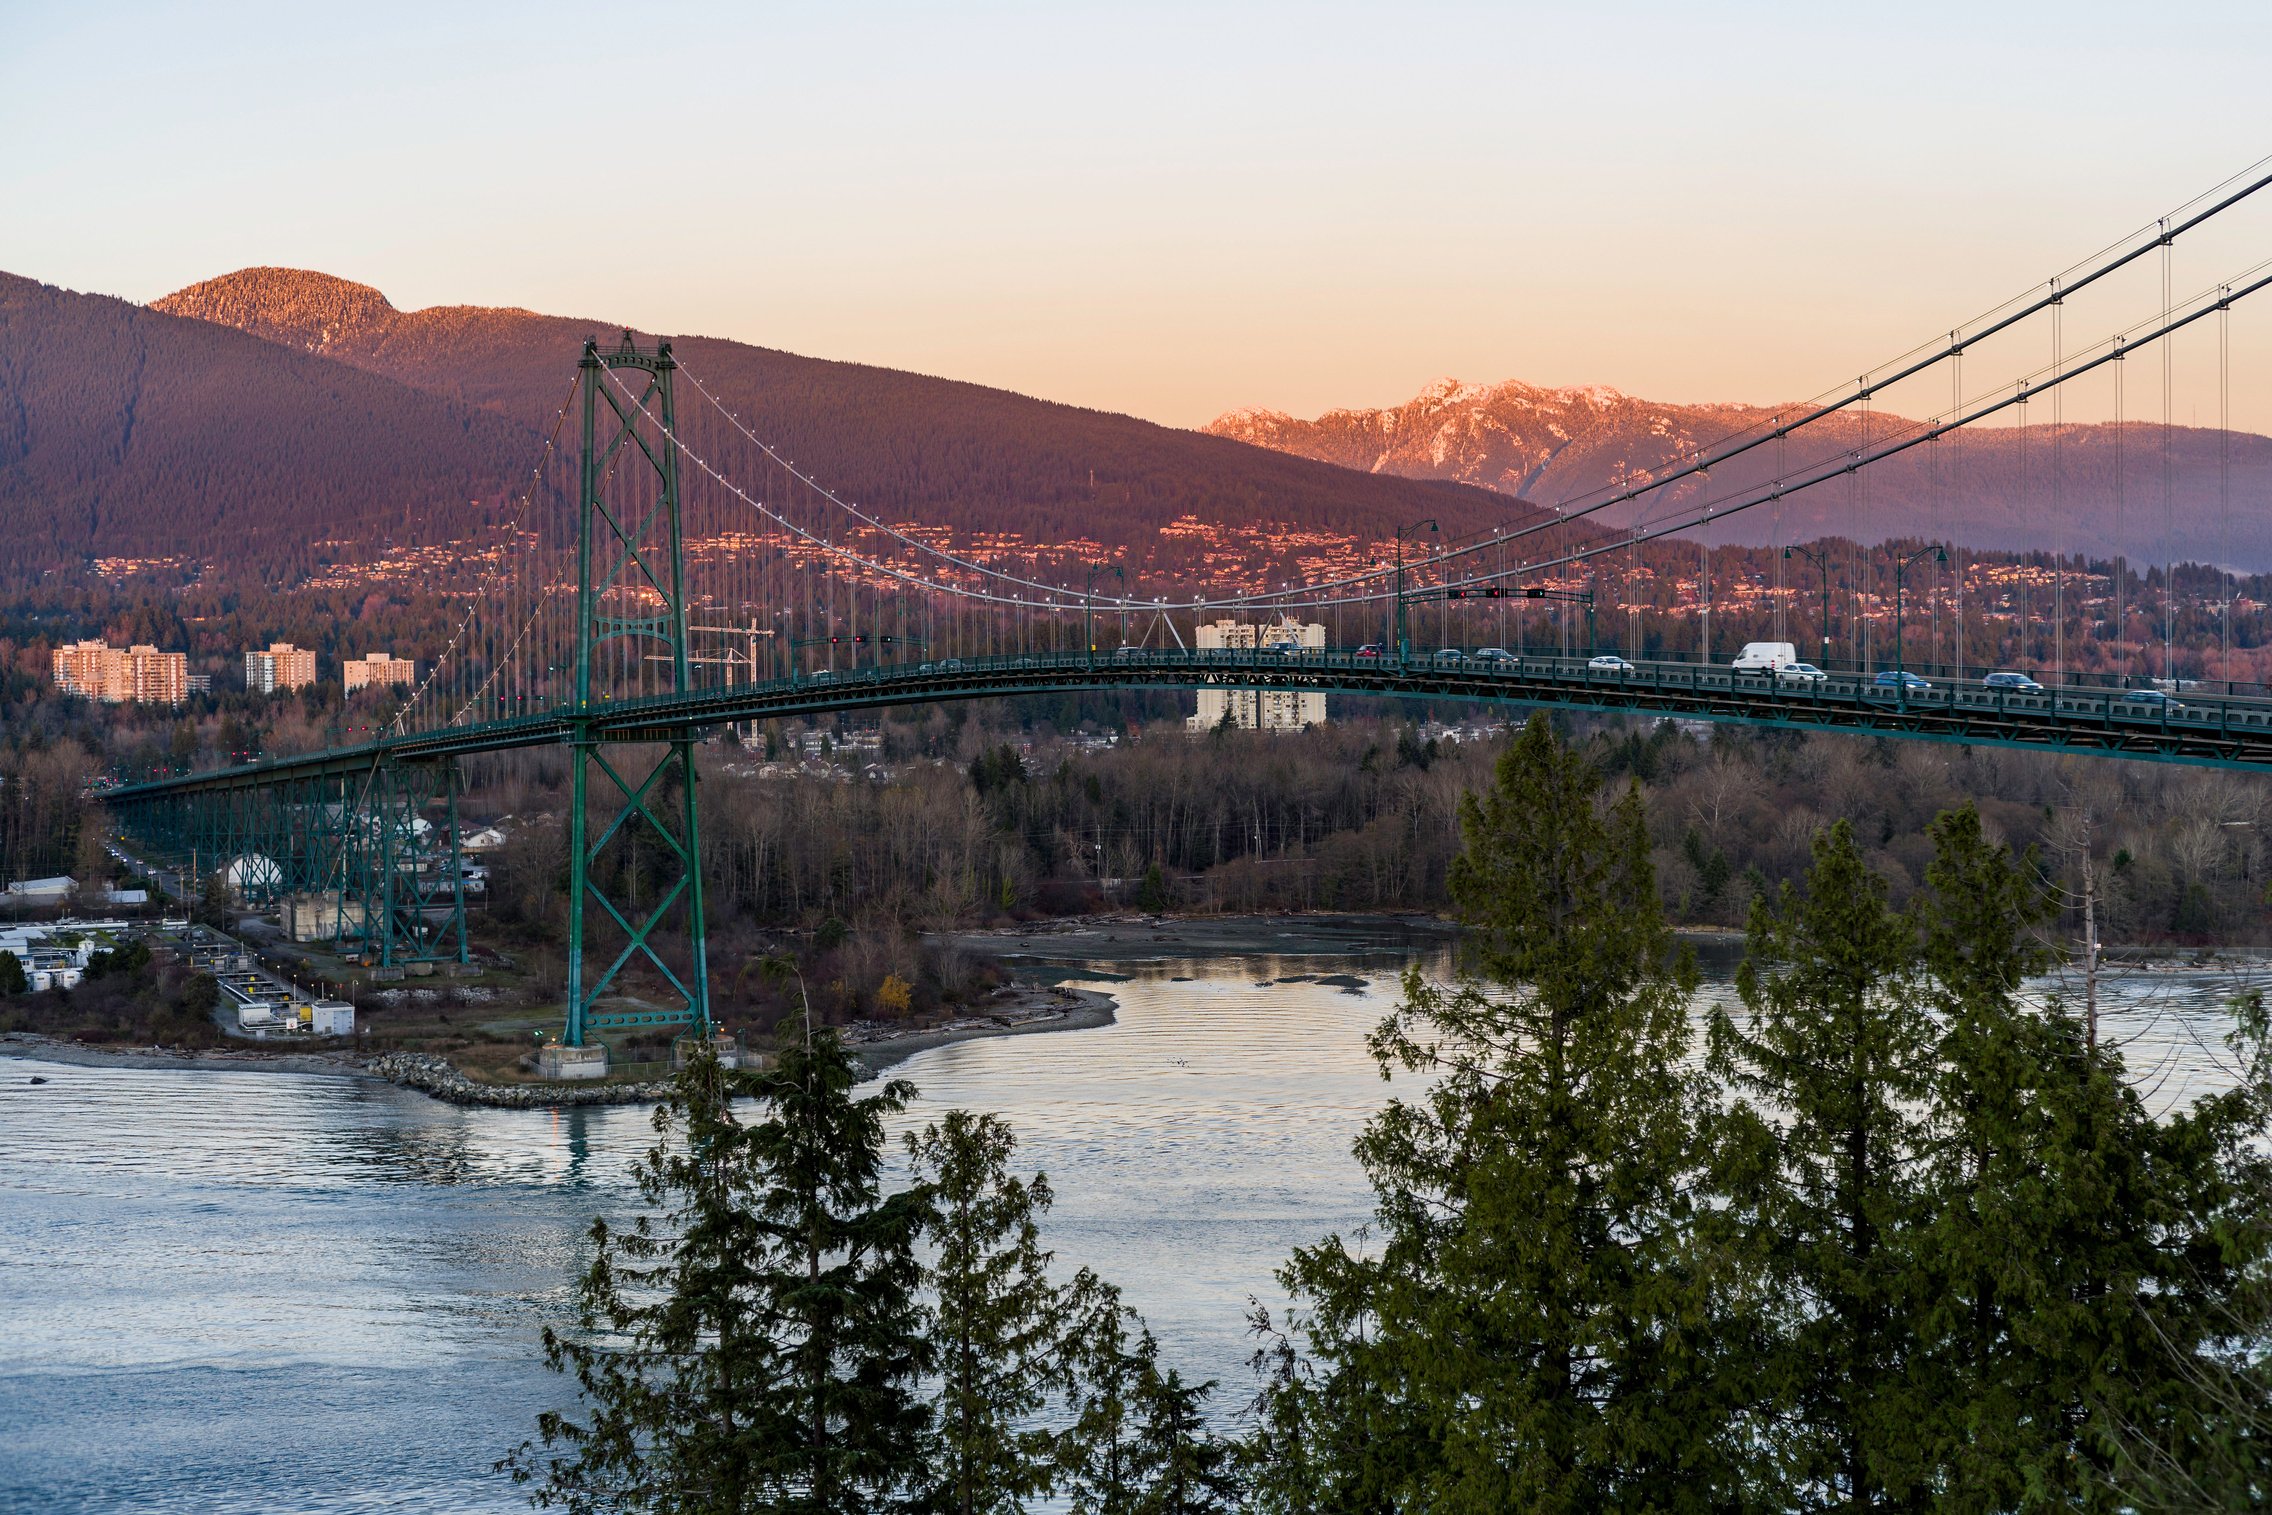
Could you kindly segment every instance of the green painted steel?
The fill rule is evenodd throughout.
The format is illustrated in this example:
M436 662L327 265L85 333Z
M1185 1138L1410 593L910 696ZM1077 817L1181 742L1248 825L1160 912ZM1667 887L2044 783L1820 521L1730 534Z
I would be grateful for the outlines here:
M325 937L334 947L390 968L414 961L467 960L462 868L456 845L454 761L407 762L381 754L366 759L359 772L310 771L281 775L259 785L180 786L139 797L122 792L108 798L123 831L143 848L150 861L177 871L191 894L217 872L231 875L231 893L249 908L295 907L330 923ZM424 813L440 806L440 825Z
M570 903L564 1042L579 1047L593 1028L631 1024L690 1024L698 1036L711 1031L693 731L683 728L656 736L620 732L607 718L618 705L598 678L595 657L612 642L661 642L670 669L670 698L692 698L673 361L668 341L646 351L627 336L622 346L608 351L588 341L582 359L582 448L578 539L577 638L574 695L564 738L571 748ZM681 1003L665 1010L603 1016L597 1008L635 958L658 973ZM640 837L660 842L675 868L651 904L638 900ZM660 947L659 929L680 910L684 912L688 959L674 966ZM594 924L611 925L621 944L603 969L593 973ZM594 773L612 790L613 817L594 832ZM638 374L639 394L626 402L616 372ZM608 852L621 839L630 866L611 866ZM645 669L642 653L629 666Z
M673 741L738 721L1062 691L1260 687L1403 699L1444 700L1699 719L1801 729L1843 730L2257 770L2272 769L2272 699L2184 694L2177 710L2159 709L2109 689L2067 688L2028 693L1947 681L1922 694L1903 695L1847 675L1805 685L1690 663L1641 663L1630 676L1589 670L1585 658L1528 657L1516 666L1439 665L1423 657L1407 667L1340 649L1294 655L1152 650L1091 662L1082 654L1011 655L865 668L826 679L801 678L601 704L580 724L609 741ZM380 756L414 760L570 742L579 722L550 713L455 727L328 752L119 787L106 796L113 806L132 809L166 795L193 791L268 788L303 776L364 771Z
M633 630L592 614L593 645L624 634L672 643L670 692L620 700L595 691L571 710L396 737L362 747L123 787L105 796L123 831L176 862L270 856L278 871L255 895L325 890L336 903L340 937L361 935L384 963L466 953L454 824L445 841L411 823L422 810L454 804L454 754L563 743L575 749L569 1039L600 1029L709 1022L706 949L701 920L699 819L692 745L706 731L737 722L936 702L1068 691L1222 687L1290 690L1688 719L2100 755L2249 770L2272 770L2272 700L2187 694L2172 702L2109 689L2008 690L1957 680L1910 692L1851 675L1801 681L1685 663L1642 664L1627 674L1574 658L1526 657L1514 666L1428 658L1362 657L1348 650L1133 651L1099 660L1088 650L890 664L715 690L688 687L679 576L661 573L671 612ZM670 869L649 902L611 890L596 862L631 830L658 839ZM682 1003L660 1009L597 1009L634 958L651 965ZM687 956L668 961L661 928L672 910L686 911ZM594 924L621 938L609 961L591 973ZM612 816L593 829L594 803L593 787L613 791Z

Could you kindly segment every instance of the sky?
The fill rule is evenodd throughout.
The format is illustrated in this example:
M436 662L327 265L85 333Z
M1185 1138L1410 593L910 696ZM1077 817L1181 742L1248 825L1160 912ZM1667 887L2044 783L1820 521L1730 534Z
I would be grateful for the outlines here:
M1400 402L1434 379L1606 385L1656 400L1780 402L1816 394L2016 294L2271 153L2272 7L2258 5L1613 3L1537 5L739 4L0 4L0 270L140 301L249 264L309 267L377 286L399 306L506 304L946 375L1186 426L1247 405L1297 413ZM2235 423L2272 431L2272 292L2232 317L2230 402ZM2272 256L2272 191L2258 216L2178 253L2180 293ZM2180 417L2216 403L2199 339L2177 382ZM2068 312L2069 339L2097 338L2140 312Z

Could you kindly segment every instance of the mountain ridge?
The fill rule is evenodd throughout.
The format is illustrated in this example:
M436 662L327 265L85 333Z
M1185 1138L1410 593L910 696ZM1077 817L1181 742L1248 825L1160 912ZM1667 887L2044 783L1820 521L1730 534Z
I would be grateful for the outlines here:
M1867 541L1940 537L1971 547L2129 556L2141 564L2172 556L2257 570L2272 563L2272 439L2236 431L2226 459L2216 429L2171 427L2174 471L2171 530L2161 530L2160 425L2133 421L2118 431L2110 425L2063 425L2056 494L2047 461L2051 427L1967 429L1960 446L1930 443L1867 469L1867 489L1849 503L1837 483L1786 496L1777 512L1763 507L1719 518L1712 540L1759 545L1836 535ZM1308 421L1260 406L1228 411L1203 428L1212 433L1375 474L1451 480L1516 495L1541 506L1584 505L1627 479L1644 479L1731 436L1813 408L1812 403L1677 405L1640 399L1605 386L1542 387L1514 380L1485 384L1446 378L1433 381L1400 406L1333 408ZM1771 486L1778 472L1777 448L1765 446L1717 468L1709 486L1692 479L1648 498L1646 506L1605 512L1605 520L1627 529L1701 504ZM1808 460L1834 460L1913 423L1850 409L1795 434L1782 463L1790 477ZM2220 489L2218 469L2230 461L2230 496Z
M908 518L963 531L1013 529L1038 542L1099 535L1109 544L1131 542L1186 516L1225 522L1280 520L1384 538L1395 521L1440 514L1447 530L1474 531L1530 515L1529 507L1471 484L1362 474L1239 441L953 379L796 354L714 336L671 337L682 367L740 416L757 418L769 444L851 500ZM623 331L617 323L545 315L510 307L440 306L404 313L372 287L308 270L255 267L201 282L155 301L154 310L221 324L541 428L550 424L585 338Z

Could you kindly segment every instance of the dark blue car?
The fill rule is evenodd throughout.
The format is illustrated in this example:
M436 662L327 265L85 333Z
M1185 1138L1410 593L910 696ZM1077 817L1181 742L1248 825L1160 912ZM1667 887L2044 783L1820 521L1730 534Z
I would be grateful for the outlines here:
M1900 689L1909 692L1918 692L1928 690L1932 687L1929 681L1919 675L1905 671L1888 670L1878 674L1873 682L1876 687L1888 689Z

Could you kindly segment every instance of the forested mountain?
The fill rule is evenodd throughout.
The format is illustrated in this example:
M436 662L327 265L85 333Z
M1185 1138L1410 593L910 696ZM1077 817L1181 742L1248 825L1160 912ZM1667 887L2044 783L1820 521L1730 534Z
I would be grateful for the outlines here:
M2259 571L2272 562L2272 438L2235 432L2230 439L2229 495L2221 494L2220 433L2214 429L2172 428L2171 506L2165 530L2160 425L2060 427L2056 475L2050 426L1979 428L1876 465L1861 483L1837 480L1782 502L1779 540L1939 538L1978 548L2063 550L2103 558L2120 551L2139 564L2188 559ZM1445 379L1399 407L1330 411L1310 421L1263 409L1229 412L1207 431L1372 473L1475 483L1539 503L1578 502L1625 477L1639 477L1740 431L1774 423L1775 408L1660 404L1599 387L1549 389L1516 382L1479 386ZM1708 484L1688 481L1648 500L1646 517L1660 518L1709 493L1718 498L1888 438L1912 423L1882 413L1866 420L1858 408L1717 468ZM1771 510L1759 507L1716 524L1715 542L1765 544L1777 539L1777 523ZM1622 525L1635 517L1628 509L1609 516Z
M1274 522L1377 539L1418 516L1438 516L1446 534L1477 530L1520 513L1498 494L1459 484L1370 475L1289 457L1280 451L966 383L851 363L833 362L713 338L678 336L674 347L682 364L770 444L838 493L893 517L952 527L959 534L1012 531L1043 544L1081 535L1111 544L1145 538L1181 516L1246 525ZM365 370L529 425L550 427L586 337L618 340L620 324L473 306L399 312L375 289L309 271L259 267L195 285L155 302L155 310L235 328L305 355ZM696 404L690 388L681 391L682 417Z
M272 578L296 578L329 538L408 542L448 538L497 500L537 443L530 426L516 418L450 401L386 378L206 323L0 273L0 520L0 568L20 574L92 558L183 557L227 562Z

